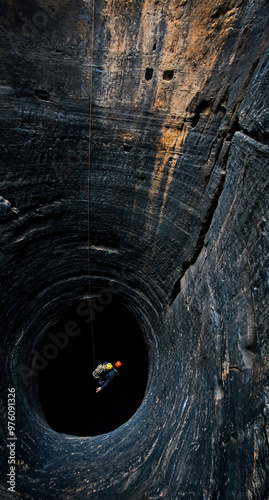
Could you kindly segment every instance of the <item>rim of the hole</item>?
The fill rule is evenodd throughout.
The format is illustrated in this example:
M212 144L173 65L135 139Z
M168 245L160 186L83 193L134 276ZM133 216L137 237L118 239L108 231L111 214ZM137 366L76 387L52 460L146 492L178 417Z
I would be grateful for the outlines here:
M137 412L143 403L147 393L149 383L150 367L150 359L147 338L146 332L141 323L138 316L134 311L132 307L128 307L125 301L118 297L117 298L117 307L123 307L127 313L134 317L136 322L136 326L139 330L141 335L140 340L143 344L145 352L147 366L146 367L146 374L142 397L134 412L118 426L106 433L109 433L115 431L131 419ZM46 427L60 434L65 434L79 438L83 436L82 435L67 432L54 429L49 420L46 416L43 409L42 397L40 393L39 384L39 374L36 378L35 383L36 401L34 405L34 409L38 417ZM71 308L77 308L78 299L64 309L57 316L57 320L54 321L53 326L55 329L61 320L61 317ZM48 335L48 331L53 327L50 326L40 339L36 347L36 351L39 352L42 347L42 344ZM103 433L98 434L83 434L84 437L94 437L103 435ZM50 361L55 361L57 357Z

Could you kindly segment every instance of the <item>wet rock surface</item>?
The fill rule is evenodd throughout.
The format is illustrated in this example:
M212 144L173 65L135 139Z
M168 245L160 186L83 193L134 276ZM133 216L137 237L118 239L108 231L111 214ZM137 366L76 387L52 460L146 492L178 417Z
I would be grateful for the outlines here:
M16 499L54 499L119 498L123 500L170 499L267 499L269 490L268 290L268 5L266 1L203 1L103 0L95 4L93 31L93 2L69 0L26 2L11 0L1 2L1 155L0 221L1 225L1 430L5 451L8 442L7 387L16 388ZM107 289L132 312L141 327L148 352L148 380L144 399L135 414L119 428L102 435L82 437L54 431L44 419L37 390L37 367L32 361L41 341L67 308L88 300L88 217L89 125L91 96L92 104L90 139L90 258L92 298L98 300ZM1 497L14 498L5 483L9 467L5 452L2 457Z

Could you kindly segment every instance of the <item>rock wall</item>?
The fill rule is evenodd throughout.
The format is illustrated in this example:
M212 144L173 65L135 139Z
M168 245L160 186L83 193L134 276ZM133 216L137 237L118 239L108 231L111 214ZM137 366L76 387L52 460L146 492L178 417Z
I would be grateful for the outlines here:
M222 0L218 2L199 0L102 0L96 3L79 0L30 1L6 0L1 3L2 34L1 39L1 182L0 215L2 236L1 257L1 335L2 433L5 448L7 443L6 388L16 387L16 431L17 439L16 498L30 499L117 498L125 500L160 499L267 499L269 490L268 401L268 89L268 3L264 0ZM121 300L139 320L148 349L149 361L148 387L142 405L130 420L110 434L84 438L53 432L41 416L35 376L29 372L35 349L52 324L56 322L64 308L88 297L88 205L90 205L90 266L93 297L112 284L120 289ZM15 497L6 489L7 457L3 456L1 492L4 499ZM90 111L90 199L88 194Z

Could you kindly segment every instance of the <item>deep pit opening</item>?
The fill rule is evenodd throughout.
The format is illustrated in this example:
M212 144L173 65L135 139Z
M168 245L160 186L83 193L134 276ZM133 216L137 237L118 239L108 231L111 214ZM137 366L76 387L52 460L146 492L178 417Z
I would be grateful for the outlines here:
M118 298L114 297L111 303L95 314L93 325L95 347L96 365L104 361L114 363L119 359L122 364L118 376L102 391L96 394L98 383L92 376L93 367L93 356L91 330L89 318L87 301L80 302L69 308L62 314L60 319L49 331L37 349L40 356L40 364L45 358L47 365L38 373L37 387L41 409L44 417L50 427L57 432L80 436L94 436L110 432L121 426L132 417L142 403L146 389L148 377L148 355L146 346L140 326L133 314ZM78 307L84 312L84 316L78 315ZM60 332L69 332L69 335L56 335ZM54 344L58 339L58 347Z

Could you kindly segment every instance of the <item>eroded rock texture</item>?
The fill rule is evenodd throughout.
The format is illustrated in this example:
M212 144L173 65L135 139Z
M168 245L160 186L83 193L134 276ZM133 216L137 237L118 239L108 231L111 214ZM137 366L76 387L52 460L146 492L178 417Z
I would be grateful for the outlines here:
M7 491L6 474L7 413L6 406L7 387L16 387L17 476L15 497L23 499L105 499L138 500L267 499L269 489L268 286L268 85L269 77L267 0L101 0L95 3L93 34L93 2L84 0L1 1L1 136L1 167L0 218L2 230L1 258L2 338L1 358L2 430L4 447L1 490L3 498L15 498ZM89 130L91 71L93 77L90 170L90 258L93 296L113 281L121 289L120 298L140 322L149 353L149 378L145 397L138 411L128 422L109 434L82 438L54 432L41 416L35 376L26 376L21 367L31 367L34 349L65 307L87 296L88 182ZM91 55L92 33L94 37L93 61Z

